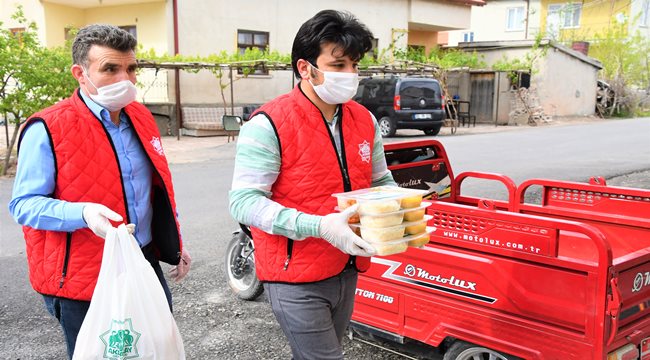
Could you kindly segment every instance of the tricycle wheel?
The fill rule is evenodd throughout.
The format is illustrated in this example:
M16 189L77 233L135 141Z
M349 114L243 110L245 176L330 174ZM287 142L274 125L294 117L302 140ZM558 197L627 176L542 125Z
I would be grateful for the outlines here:
M459 340L453 343L444 355L443 360L514 360L518 358L505 355L490 349Z
M234 234L226 249L225 270L228 284L237 297L243 300L254 300L264 292L263 285L256 276L254 258L254 247L253 243L244 232L239 232Z

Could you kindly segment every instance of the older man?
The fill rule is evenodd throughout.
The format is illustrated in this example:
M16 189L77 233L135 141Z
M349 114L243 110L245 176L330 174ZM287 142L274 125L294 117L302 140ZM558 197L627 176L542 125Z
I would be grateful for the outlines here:
M154 269L171 305L171 295L158 260L177 266L172 269L172 277L179 282L189 270L191 259L182 244L170 171L160 141L160 135L152 114L142 105L136 102L136 39L127 32L111 25L90 25L80 30L73 43L71 72L80 85L71 97L33 115L24 126L19 143L18 167L9 210L16 221L23 225L31 283L34 290L43 295L48 311L59 320L65 336L69 357L73 355L77 335L89 306L100 268L105 235L108 228L119 222L129 223L145 257Z

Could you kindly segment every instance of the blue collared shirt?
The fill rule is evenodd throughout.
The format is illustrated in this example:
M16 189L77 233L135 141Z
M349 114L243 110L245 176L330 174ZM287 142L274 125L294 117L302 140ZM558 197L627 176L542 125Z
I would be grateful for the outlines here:
M37 122L25 130L18 159L18 166L13 189L12 198L9 204L9 211L17 223L37 229L70 232L87 226L82 216L83 204L65 201L51 198L55 188L55 168L52 150L44 124ZM126 196L129 222L136 225L135 236L141 246L147 245L151 240L151 222L153 211L150 203L152 183L152 170L150 162L125 112L121 110L119 127L111 121L109 112L91 100L84 92L80 91L83 99L92 112L102 123L108 132L117 154L122 175L124 189Z

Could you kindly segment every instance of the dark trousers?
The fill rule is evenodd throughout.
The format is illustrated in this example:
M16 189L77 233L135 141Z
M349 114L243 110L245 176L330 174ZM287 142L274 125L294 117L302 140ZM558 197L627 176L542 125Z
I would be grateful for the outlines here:
M43 295L46 307L48 311L52 316L56 317L62 327L67 347L68 356L71 360L75 348L77 336L89 307L90 301L80 301L57 297ZM164 290L170 309L172 311L172 302L171 293L165 279L160 265L153 252L152 246L146 245L142 250L145 257L149 262L154 270Z
M339 275L317 282L301 284L275 283L265 283L264 286L270 300L273 312L290 344L294 360L311 359L343 359L343 352L341 343L352 314L358 274L356 270L348 267Z

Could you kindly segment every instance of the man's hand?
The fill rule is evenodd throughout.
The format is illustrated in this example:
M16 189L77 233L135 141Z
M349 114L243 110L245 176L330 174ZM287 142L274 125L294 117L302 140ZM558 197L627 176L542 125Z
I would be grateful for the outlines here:
M324 216L321 220L319 231L321 237L343 252L355 256L360 256L369 257L376 253L372 245L355 234L350 228L348 224L348 219L355 214L358 208L358 203L339 213L334 213Z
M186 276L190 269L192 260L190 255L188 251L184 248L183 248L180 261L178 265L170 269L169 273L172 279L177 283L178 283Z
M104 239L109 228L113 227L109 220L117 222L123 221L122 216L103 205L95 203L86 203L83 209L82 214L83 219L94 234Z

